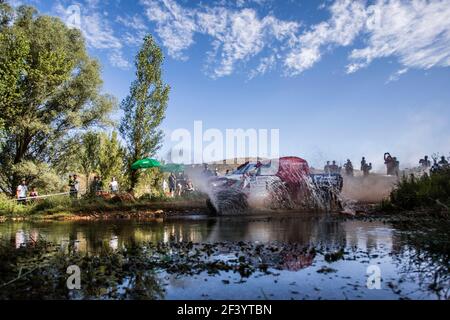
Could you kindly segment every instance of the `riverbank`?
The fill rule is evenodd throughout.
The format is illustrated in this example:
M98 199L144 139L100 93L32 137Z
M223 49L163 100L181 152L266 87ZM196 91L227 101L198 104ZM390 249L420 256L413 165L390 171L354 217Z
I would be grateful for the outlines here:
M0 213L0 222L5 221L27 221L40 220L57 221L66 220L70 221L77 220L96 220L119 219L156 219L175 214L183 215L195 212L207 212L206 204L204 199L184 199L144 200L139 200L127 202L114 202L98 198L73 201L65 199L59 203L44 203L26 206L22 206L21 210Z

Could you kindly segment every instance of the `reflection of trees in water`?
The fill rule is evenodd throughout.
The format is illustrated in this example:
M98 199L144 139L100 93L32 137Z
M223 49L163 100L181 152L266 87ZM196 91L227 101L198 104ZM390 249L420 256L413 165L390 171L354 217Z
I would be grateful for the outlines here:
M88 252L95 253L105 249L119 249L131 244L147 242L175 241L200 242L207 238L216 221L207 219L196 221L189 220L173 221L164 223L153 221L97 221L75 222L70 221L62 222L40 223L10 223L0 226L0 238L9 239L11 247L17 247L27 239L34 234L33 239L37 235L48 241L56 244L60 244L66 247L70 244L71 248L79 252Z
M326 243L331 245L342 243L345 239L345 231L342 227L342 222L334 221L325 216L304 216L298 217L288 216L286 217L244 217L222 218L218 220L208 240L213 242L218 241L260 241L265 242L276 241L306 245L322 243Z
M447 222L440 225L434 225L432 229L424 226L423 230L411 232L404 234L402 241L407 243L394 256L400 267L401 272L405 274L404 276L415 278L422 290L436 296L437 299L446 300L450 299L450 251L449 226Z
M72 243L68 245L69 250L65 253L61 252L58 247L42 241L32 242L18 249L0 244L0 300L35 299L128 299L152 300L164 298L165 292L161 283L153 269L146 268L148 261L145 251L140 247L129 247L125 250L115 252L104 250L97 254L93 255L80 254ZM81 290L69 290L66 285L67 275L66 270L69 265L75 265L79 267L81 272Z

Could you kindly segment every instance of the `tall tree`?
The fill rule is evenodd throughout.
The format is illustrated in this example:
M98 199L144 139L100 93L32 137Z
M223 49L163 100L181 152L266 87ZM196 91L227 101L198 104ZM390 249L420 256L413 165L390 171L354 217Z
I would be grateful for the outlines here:
M99 155L101 147L101 135L96 132L87 132L81 137L79 154L78 161L80 167L86 178L86 183L88 187L90 184L90 176L93 172L97 171L99 164Z
M164 118L168 102L170 87L164 83L161 77L162 73L161 69L164 58L161 48L155 42L151 36L147 36L144 40L143 45L136 57L135 61L136 73L136 80L132 83L129 95L121 102L121 108L124 113L120 127L120 132L127 145L127 160L130 173L130 187L134 188L138 180L138 172L131 170L131 164L136 161L146 157L153 157L161 146L163 135L159 127Z
M100 64L88 56L83 38L79 30L69 28L58 18L39 15L33 7L22 6L15 10L14 19L11 20L10 7L3 2L0 9L0 122L3 122L5 136L2 150L0 152L0 190L12 193L21 176L13 169L25 161L51 163L58 152L57 144L77 129L83 129L107 123L108 115L115 105L115 101L111 96L100 94L102 83L100 76Z
M119 181L121 186L123 186L125 182L124 175L124 157L125 153L118 139L117 132L114 130L110 136L104 133L101 134L101 138L100 148L98 156L98 171L103 179L105 183L109 181L114 177Z

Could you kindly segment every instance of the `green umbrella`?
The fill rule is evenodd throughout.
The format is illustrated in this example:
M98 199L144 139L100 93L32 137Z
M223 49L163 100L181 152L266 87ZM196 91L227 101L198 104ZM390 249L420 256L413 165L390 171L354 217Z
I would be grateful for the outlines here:
M173 164L167 164L163 166L161 168L163 172L170 173L178 173L186 171L184 165L180 164L175 164L171 163Z
M161 167L161 163L158 161L154 159L146 158L148 159L143 159L136 162L132 165L132 170L145 169L150 168Z

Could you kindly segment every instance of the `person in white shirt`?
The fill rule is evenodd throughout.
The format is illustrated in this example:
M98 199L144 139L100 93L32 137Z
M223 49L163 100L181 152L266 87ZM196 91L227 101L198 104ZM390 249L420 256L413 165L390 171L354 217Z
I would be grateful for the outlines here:
M115 177L113 177L111 182L110 185L110 189L112 193L118 193L119 191L119 186L118 182Z
M27 196L28 192L28 187L25 180L22 180L22 183L17 187L16 194L17 198L21 203L25 203L26 201Z

